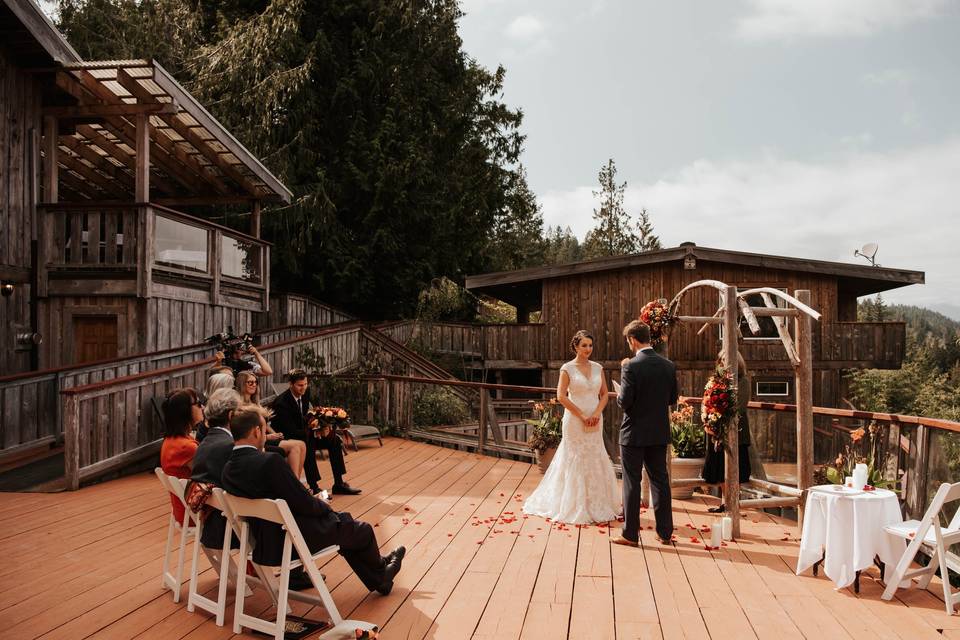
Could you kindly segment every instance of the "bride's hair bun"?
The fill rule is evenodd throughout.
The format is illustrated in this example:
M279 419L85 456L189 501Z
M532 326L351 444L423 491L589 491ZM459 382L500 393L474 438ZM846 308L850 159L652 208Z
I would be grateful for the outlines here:
M576 354L576 349L584 338L588 338L595 343L595 339L593 335L589 332L585 330L578 330L574 335L571 341L570 346L572 351Z

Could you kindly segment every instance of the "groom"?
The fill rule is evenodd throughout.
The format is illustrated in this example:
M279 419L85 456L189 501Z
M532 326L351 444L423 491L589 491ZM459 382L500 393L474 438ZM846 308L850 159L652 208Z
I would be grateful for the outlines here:
M614 539L613 543L637 547L639 539L639 514L641 499L641 471L645 467L651 482L652 505L655 513L657 536L662 543L669 545L673 530L670 483L667 468L667 445L670 439L669 420L669 406L677 403L678 395L675 364L652 349L649 326L635 319L622 330L635 357L622 360L621 385L617 401L623 412L620 436L623 490L624 526L620 537Z

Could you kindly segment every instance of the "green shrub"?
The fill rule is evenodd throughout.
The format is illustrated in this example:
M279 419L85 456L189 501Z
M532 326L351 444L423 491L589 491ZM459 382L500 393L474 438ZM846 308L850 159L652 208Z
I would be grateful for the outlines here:
M431 387L419 390L415 395L412 413L413 422L415 426L430 426L460 424L466 422L470 416L469 409L465 401L448 388L440 387Z

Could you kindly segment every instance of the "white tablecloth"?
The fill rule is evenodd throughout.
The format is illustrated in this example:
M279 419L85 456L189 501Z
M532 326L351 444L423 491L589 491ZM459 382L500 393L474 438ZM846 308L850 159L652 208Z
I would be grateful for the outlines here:
M835 584L837 588L845 588L854 582L856 572L872 566L876 555L885 565L885 573L894 569L905 548L905 543L885 533L884 526L903 522L896 494L890 490L879 489L854 495L845 495L834 492L828 484L820 490L813 488L808 493L796 574L800 574L823 557L823 571Z

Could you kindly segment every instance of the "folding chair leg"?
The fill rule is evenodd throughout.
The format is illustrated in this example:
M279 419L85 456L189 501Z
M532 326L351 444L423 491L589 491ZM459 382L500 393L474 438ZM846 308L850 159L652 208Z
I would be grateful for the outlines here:
M935 573L938 566L942 566L944 558L940 554L938 549L934 548L933 553L927 566L929 570L920 577L917 582L917 586L922 589L926 589L929 585Z
M245 521L241 527L240 536L240 551L239 560L242 568L238 568L238 578L235 595L235 608L233 630L235 634L242 634L241 618L243 615L247 584L246 577L246 561L248 553L248 536L249 526Z
M199 540L202 529L202 521L198 521L196 533L196 538L191 559L192 563L189 581L187 608L188 612L195 612L195 607L194 600L198 595L197 586L199 570L199 555L200 547Z
M180 548L178 553L177 570L175 577L174 598L174 603L179 603L181 587L183 583L183 573L185 561L186 547L190 531L189 522L189 516L185 516L184 521L181 525L181 539Z
M162 567L161 582L161 587L164 589L168 588L168 577L170 573L170 555L172 548L175 530L174 518L172 514L169 517L167 539L165 547Z
M880 599L887 600L891 600L900 584L904 579L920 548L921 539L914 539L907 547L897 564L892 570L883 593ZM935 569L935 565L930 568L931 574Z

